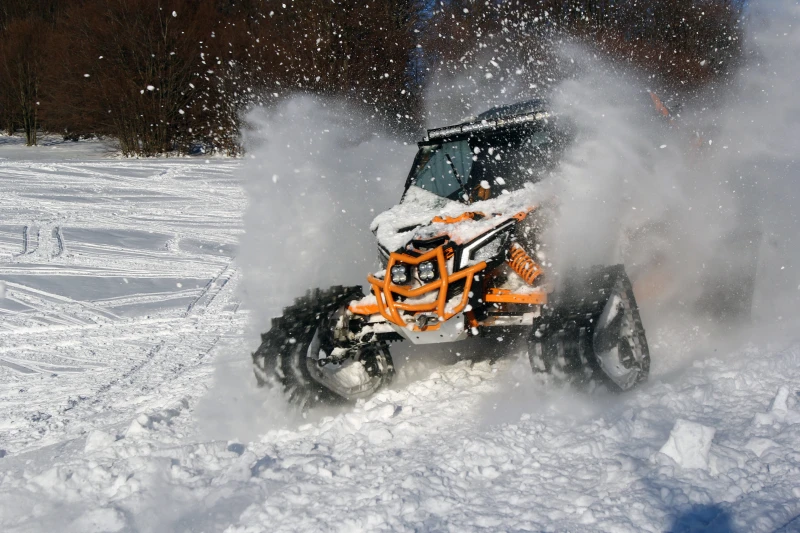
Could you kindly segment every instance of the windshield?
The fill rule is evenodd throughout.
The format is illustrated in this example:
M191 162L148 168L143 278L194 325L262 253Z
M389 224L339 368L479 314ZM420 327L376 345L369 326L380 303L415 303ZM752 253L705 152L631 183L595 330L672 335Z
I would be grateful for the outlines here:
M418 154L413 177L414 182L417 186L440 196L455 199L462 195L462 184L466 185L466 180L470 174L473 161L468 140L463 140L434 145L422 146Z
M556 164L563 142L558 142L551 131L543 130L533 131L529 129L508 129L439 144L422 145L417 155L409 184L414 185L443 197L468 202L487 199L508 192L522 188L524 184L538 181Z

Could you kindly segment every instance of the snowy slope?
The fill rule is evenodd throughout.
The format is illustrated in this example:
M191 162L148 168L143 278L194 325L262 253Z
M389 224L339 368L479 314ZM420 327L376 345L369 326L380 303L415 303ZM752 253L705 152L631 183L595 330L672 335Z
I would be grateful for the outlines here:
M398 347L399 376L391 389L353 407L313 413L304 421L268 392L256 389L246 361L254 340L245 336L247 312L239 309L235 292L239 276L235 261L245 196L232 174L236 162L191 160L119 161L0 161L0 279L4 284L0 311L0 531L219 531L242 532L273 531L800 531L800 339L730 348L707 341L694 352L663 331L651 329L654 363L652 381L631 394L584 396L535 380L520 350L496 363L462 360L447 365L426 361L425 352Z

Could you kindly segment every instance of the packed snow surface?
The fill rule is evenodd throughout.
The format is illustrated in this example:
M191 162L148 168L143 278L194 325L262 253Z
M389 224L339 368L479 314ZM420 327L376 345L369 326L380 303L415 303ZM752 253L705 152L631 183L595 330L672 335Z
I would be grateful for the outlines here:
M580 394L534 378L521 347L493 364L485 358L434 363L424 349L393 347L400 372L392 387L357 405L311 413L305 420L292 413L277 397L255 387L247 362L257 340L246 336L247 311L239 308L235 287L240 276L235 262L245 201L234 162L194 160L19 160L16 147L14 157L0 162L0 532L229 531L576 531L587 532L683 531L800 532L800 397L800 342L749 343L729 348L719 345L670 342L670 330L649 329L654 360L651 381L628 395Z

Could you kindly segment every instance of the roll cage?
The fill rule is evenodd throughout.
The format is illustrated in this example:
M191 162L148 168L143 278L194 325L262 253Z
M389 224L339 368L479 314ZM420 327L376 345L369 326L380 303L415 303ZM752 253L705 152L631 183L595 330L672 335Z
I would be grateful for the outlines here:
M555 118L543 110L541 102L533 101L537 109L530 111L530 102L493 109L481 115L474 121L428 131L427 138L417 143L419 148L405 183L404 193L414 185L446 198L467 203L484 200L522 188L525 183L535 183L554 167L568 139L567 133L558 127ZM507 116L506 113L521 111L521 114Z

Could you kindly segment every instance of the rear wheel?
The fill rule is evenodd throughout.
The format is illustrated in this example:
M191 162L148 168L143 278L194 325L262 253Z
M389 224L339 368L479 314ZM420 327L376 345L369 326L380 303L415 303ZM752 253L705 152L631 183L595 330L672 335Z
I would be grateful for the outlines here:
M335 403L369 396L391 381L394 371L392 361L386 344L378 341L350 348L345 356L333 357L335 345L333 331L338 318L350 302L363 296L360 287L334 287L326 291L315 290L296 300L294 305L284 309L283 316L273 319L272 328L262 336L262 343L253 356L254 371L259 384L281 388L286 394L290 402L306 409L320 402Z
M560 294L554 294L535 325L529 344L529 355L534 371L550 372L557 380L585 387L597 381L616 391L629 390L648 378L650 358L644 330L631 285L622 265L610 267L595 268L587 275L579 277Z

